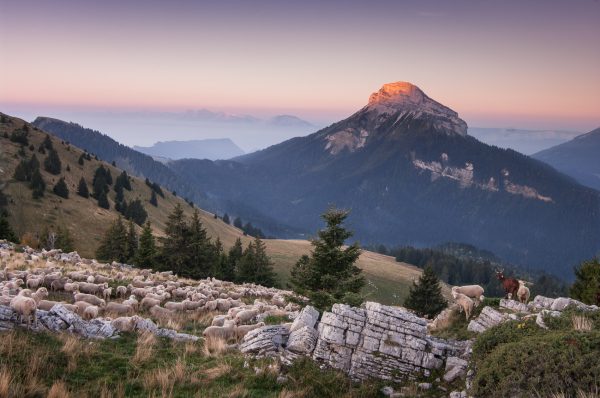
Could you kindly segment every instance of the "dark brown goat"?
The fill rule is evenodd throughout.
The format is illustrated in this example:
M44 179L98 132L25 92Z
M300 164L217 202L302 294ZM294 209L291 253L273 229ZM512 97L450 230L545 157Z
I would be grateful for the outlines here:
M496 275L497 279L501 282L507 296L508 297L514 300L517 300L517 294L520 285L518 280L514 278L505 278L504 273L503 275L503 270L496 270Z

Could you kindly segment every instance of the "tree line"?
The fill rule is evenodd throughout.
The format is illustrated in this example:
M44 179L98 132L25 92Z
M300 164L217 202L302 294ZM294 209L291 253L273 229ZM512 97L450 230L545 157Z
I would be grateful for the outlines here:
M278 283L271 259L267 254L265 244L258 236L244 248L241 239L237 239L234 245L226 252L219 238L213 241L208 235L201 221L199 211L195 210L191 218L187 219L180 204L177 204L169 215L164 231L164 236L154 237L150 223L146 222L139 235L132 220L125 222L122 217L117 218L106 232L95 255L102 261L114 261L133 264L140 267L148 267L158 271L174 271L178 276L198 279L213 277L223 280L239 283L247 282L260 284L264 286L274 286Z

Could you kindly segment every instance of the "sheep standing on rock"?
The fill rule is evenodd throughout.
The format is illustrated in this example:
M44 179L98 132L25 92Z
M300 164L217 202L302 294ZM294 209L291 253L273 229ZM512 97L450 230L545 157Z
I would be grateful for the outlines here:
M528 287L526 285L527 282L520 280L519 281L519 288L517 292L517 297L518 301L522 303L527 304L528 301L530 297L530 291Z
M466 318L467 322L469 318L470 317L473 310L474 304L473 300L464 294L458 292L454 290L453 289L452 294L452 295L455 300L457 304L459 304L462 309L465 313Z
M474 306L476 307L483 301L484 295L483 297L484 290L481 286L477 285L468 285L464 286L456 286L452 287L452 291L455 291L463 294L470 298L474 300Z
M30 297L22 296L16 296L11 300L10 305L11 309L17 313L21 323L23 321L23 317L27 317L27 326L30 327L32 318L34 323L37 327L37 319L36 315L37 305L34 299Z

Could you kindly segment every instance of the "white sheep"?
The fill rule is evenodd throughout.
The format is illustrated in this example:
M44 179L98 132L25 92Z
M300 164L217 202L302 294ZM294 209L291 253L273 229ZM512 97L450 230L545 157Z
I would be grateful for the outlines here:
M129 299L123 301L122 304L124 305L128 305L132 307L137 310L139 306L139 303L136 298L135 295L131 295L129 298Z
M105 307L107 305L106 304L105 300L99 298L94 295L90 294L82 293L76 293L73 298L77 301L84 301L97 306L101 307Z
M131 315L135 312L133 307L132 306L120 303L113 302L109 302L106 306L105 308L105 312L108 313L112 313L120 315Z
M226 340L226 341L235 338L235 327L231 326L230 327L208 326L203 332L203 336L205 339L210 338L216 338Z
M524 284L529 283L521 280L520 280L519 281L519 288L517 292L517 299L522 303L526 304L528 301L530 297L530 292L529 288Z
M243 324L248 322L259 314L259 310L257 309L250 309L248 310L243 310L239 312L235 315L235 320L236 324Z
M265 326L265 322L260 322L254 325L240 325L238 326L234 329L236 338L239 340L243 339L243 338L246 334L252 330Z
M40 301L48 297L48 292L46 288L44 287L39 287L35 293L32 293L31 297L35 300L36 304L39 304Z
M465 295L470 298L474 299L474 306L478 306L481 301L482 303L484 296L484 290L481 286L477 285L467 285L465 286L456 286L452 287L452 290Z
M171 316L174 312L173 311L159 306L160 305L156 305L152 307L151 307L149 311L151 315L155 317L156 318L167 318Z
M119 297L124 298L127 294L127 287L123 286L118 286L116 289L116 296Z
M182 312L185 311L185 303L183 302L169 302L171 301L164 303L164 308L174 311L178 311Z
M37 327L37 319L36 315L37 305L34 299L29 297L23 296L16 296L11 300L10 305L11 309L17 313L20 322L24 321L23 320L23 316L27 318L27 326L30 327L32 318L34 323Z
M107 301L109 300L112 294L112 288L107 288L103 290L102 295L104 300Z
M121 332L133 332L135 329L137 322L137 317L133 316L134 317L119 317L111 321L111 326L114 326L113 327Z
M456 303L460 305L463 311L465 312L466 320L468 320L472 312L474 305L474 304L473 300L464 294L458 292L453 290L452 293L453 298L455 299Z
M89 320L97 318L99 314L99 307L92 305L91 305L86 308L85 309L83 313L83 319Z
M156 299L148 297L144 297L141 302L140 304L142 309L149 309L155 306L159 306L161 302L161 300Z

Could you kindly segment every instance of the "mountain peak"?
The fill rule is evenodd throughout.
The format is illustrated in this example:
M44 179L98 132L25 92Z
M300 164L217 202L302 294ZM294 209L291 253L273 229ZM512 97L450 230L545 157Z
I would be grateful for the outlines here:
M457 113L449 108L430 98L418 87L409 82L400 81L389 83L383 85L380 90L372 94L366 107L367 111L375 111L381 115L385 114L392 115L400 112L405 113L412 113L415 117L432 116L436 119L434 124L436 128L461 135L466 135L467 131L467 125L463 120L459 118Z

